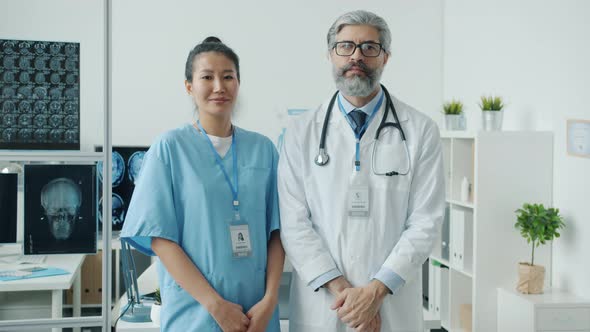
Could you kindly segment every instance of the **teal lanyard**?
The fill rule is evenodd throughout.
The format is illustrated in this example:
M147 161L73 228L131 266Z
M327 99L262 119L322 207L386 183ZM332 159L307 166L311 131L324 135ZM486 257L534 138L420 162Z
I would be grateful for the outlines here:
M384 93L381 93L381 96L375 107L369 117L365 122L358 134L355 132L356 143L355 160L355 167L357 172L360 171L360 140L372 120L381 106L383 101ZM344 117L350 125L351 129L357 125L352 123L347 114L341 101L341 95L339 94L338 98L338 102L339 108Z
M198 120L197 124L199 128L204 135L215 158L217 164L221 170L230 189L232 193L233 199L233 206L236 213L238 213L239 206L238 193L238 182L237 155L237 148L235 136L235 127L232 133L232 143L231 147L232 151L233 167L233 175L235 186L233 185L223 164L220 156L217 152L206 132Z

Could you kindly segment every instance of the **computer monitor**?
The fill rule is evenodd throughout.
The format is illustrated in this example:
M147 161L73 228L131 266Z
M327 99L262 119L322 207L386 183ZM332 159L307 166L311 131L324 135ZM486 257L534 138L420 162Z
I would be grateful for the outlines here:
M0 231L0 243L16 243L17 239L17 206L18 184L18 174L8 174L0 173Z

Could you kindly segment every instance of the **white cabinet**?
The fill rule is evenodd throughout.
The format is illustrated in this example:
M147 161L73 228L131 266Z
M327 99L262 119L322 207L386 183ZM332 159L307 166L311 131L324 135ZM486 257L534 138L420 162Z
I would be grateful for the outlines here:
M514 226L516 219L515 211L526 202L550 205L552 198L553 137L551 132L441 132L445 172L447 203L445 220L441 237L431 253L428 269L428 300L427 309L430 315L439 318L442 326L448 331L509 332L521 330L503 330L497 328L497 287L514 288L518 280L517 267L519 262L530 260L531 249ZM550 244L535 250L535 261L544 266L550 272ZM467 202L462 200L461 183L465 177L472 186Z
M590 300L581 299L560 290L550 289L543 294L527 295L521 294L513 290L508 290L500 288L498 291L498 331L540 332L547 331L577 331L590 332Z

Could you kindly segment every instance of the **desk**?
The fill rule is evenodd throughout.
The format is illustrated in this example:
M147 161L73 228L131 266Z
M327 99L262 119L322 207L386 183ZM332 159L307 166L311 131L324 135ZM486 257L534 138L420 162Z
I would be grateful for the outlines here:
M82 253L73 255L48 255L44 263L46 265L52 267L60 268L70 272L70 274L46 277L26 279L10 281L0 281L0 292L37 291L51 291L52 295L52 313L51 318L61 318L63 311L63 291L69 289L73 286L73 316L79 317L81 313L81 286L80 269L85 257ZM60 331L61 329L57 328L52 331Z
M160 327L155 325L153 322L137 323L130 322L119 320L116 326L116 331L119 332L160 332Z

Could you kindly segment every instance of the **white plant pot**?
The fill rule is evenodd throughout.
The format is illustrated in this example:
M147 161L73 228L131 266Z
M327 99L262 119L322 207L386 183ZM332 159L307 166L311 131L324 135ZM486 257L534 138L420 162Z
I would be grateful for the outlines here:
M484 131L499 131L502 129L503 115L503 110L498 111L482 111L482 127Z
M154 303L151 308L150 317L155 326L160 326L160 319L161 305L159 305Z
M465 118L463 114L445 114L445 129L450 131L453 130L465 130Z

